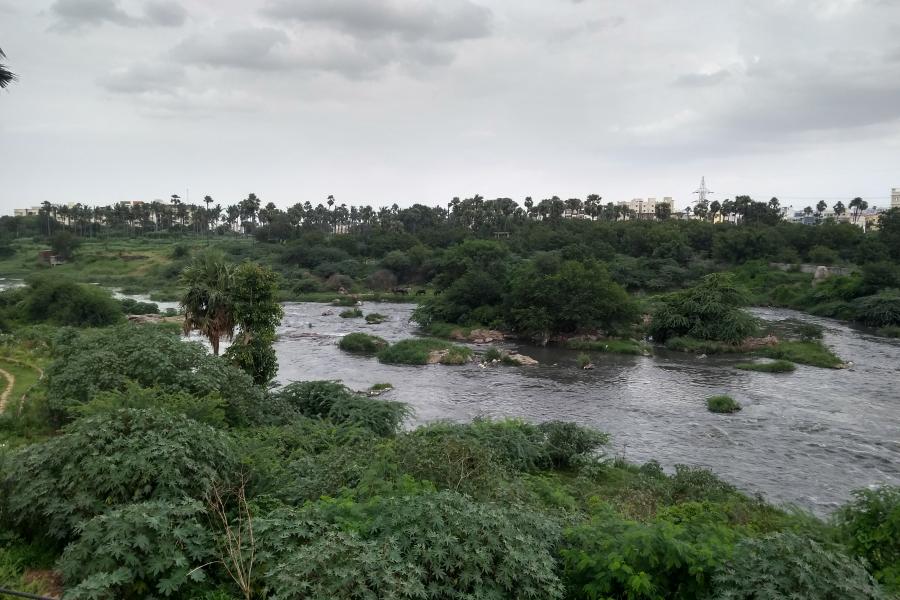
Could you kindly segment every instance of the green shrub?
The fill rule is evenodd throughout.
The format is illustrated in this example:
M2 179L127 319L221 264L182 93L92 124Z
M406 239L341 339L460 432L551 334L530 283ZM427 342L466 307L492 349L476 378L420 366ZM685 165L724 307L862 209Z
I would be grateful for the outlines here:
M363 333L351 333L341 338L338 345L341 350L352 353L374 355L389 345L383 338Z
M584 353L581 353L577 356L576 361L579 367L579 368L583 369L592 363L590 356Z
M384 322L388 320L388 316L377 313L370 313L365 316L366 322L370 324L379 324Z
M900 290L884 290L875 295L863 297L855 300L853 304L854 318L867 325L874 327L879 327L895 325L900 325Z
M388 364L398 364L423 365L428 363L430 352L446 350L452 345L447 341L433 338L412 338L399 341L382 350L377 355L380 362Z
M757 320L740 308L746 301L746 293L737 286L732 275L719 273L706 276L695 287L668 295L653 312L649 331L655 340L662 342L674 337L686 337L737 344L758 331Z
M3 519L27 535L36 536L44 535L61 540L69 539L82 521L101 514L118 505L147 500L166 500L187 497L202 499L215 481L232 476L236 471L237 460L233 443L225 434L190 419L154 410L124 409L82 419L69 425L60 436L26 447L10 456L0 485Z
M338 314L342 318L359 318L363 317L363 313L361 309L357 308L345 310Z
M612 514L606 514L585 525L567 529L560 553L565 582L570 599L625 598L632 600L654 600L669 598L686 600L707 597L714 573L729 556L736 534L723 526L703 523L674 524L665 520L647 524L624 520Z
M562 598L562 587L555 572L551 550L559 535L558 526L546 519L526 512L477 503L450 491L380 500L364 508L368 518L361 524L341 530L330 528L306 542L307 530L298 532L296 546L270 562L266 571L266 584L280 600L298 600L312 597L345 600L353 598L416 598L440 600L472 598L543 599L549 600ZM284 528L276 530L283 541L286 536Z
M205 565L217 559L215 541L205 525L208 521L203 504L194 499L174 502L157 501L126 505L87 521L80 530L80 538L67 547L58 565L66 584L66 597L75 600L91 600L102 598L138 599L152 597L185 597L207 578Z
M578 457L591 454L609 442L609 435L595 430L569 422L557 421L539 423L538 428L544 435L544 445L551 464L556 468L571 468Z
M467 347L454 345L447 349L447 351L445 355L441 357L440 364L449 365L461 365L470 361L472 357L473 353L471 349Z
M642 356L649 353L649 349L647 345L641 342L635 340L615 339L608 338L597 340L571 340L566 344L568 348L575 350L580 350L598 352L606 352L611 353Z
M824 331L823 327L819 325L811 323L802 322L797 325L795 329L801 340L807 342L822 339Z
M707 398L707 407L709 411L716 413L734 413L741 410L741 405L728 395L719 395Z
M86 327L94 327L111 325L122 319L122 306L108 291L97 286L76 283L64 278L53 276L41 276L30 281L23 302L24 317L31 322L50 322L56 325Z
M894 592L900 592L900 486L884 486L876 489L862 489L853 492L853 500L840 509L836 514L836 523L847 546L854 555L864 558L869 564L876 578Z
M343 296L334 299L331 304L338 307L354 307L358 304L356 298L349 296Z
M131 298L124 298L119 301L122 307L123 312L128 315L134 315L159 314L159 308L157 304L153 303L140 302Z
M769 358L781 360L823 368L839 368L844 363L820 341L781 341L777 345L761 348L758 353Z
M735 495L737 489L732 485L722 480L709 470L679 464L675 466L675 474L669 478L673 502L685 502L706 501L721 502L727 500Z
M395 387L390 383L377 383L369 387L370 391L376 392L380 392L390 390Z
M461 435L456 431L433 425L398 436L393 449L392 459L401 473L431 484L438 489L462 493L475 497L486 496L506 479L506 466L492 448L475 436Z
M112 412L122 408L143 409L159 409L173 414L185 416L194 420L218 427L226 426L225 403L219 395L215 393L200 397L180 390L170 391L160 388L143 388L133 382L127 382L125 391L113 390L99 392L89 403L74 407L73 412L80 416L89 416Z
M896 338L900 338L900 325L895 326L891 326L883 327L878 329L877 334L885 337Z
M485 351L483 357L483 361L486 362L500 361L503 357L503 354L498 348L492 347Z
M885 597L871 577L860 563L837 550L828 548L810 539L785 531L762 539L746 538L735 547L733 558L717 572L714 578L715 597L724 600L754 600L765 597L775 600L875 600Z
M783 360L777 360L769 362L740 363L735 365L735 368L742 370L754 371L772 373L779 373L792 372L796 369L796 365L789 361Z
M741 347L731 343L706 340L701 340L689 337L675 337L665 340L665 347L670 350L682 352L688 352L698 354L711 354L734 353L741 352Z

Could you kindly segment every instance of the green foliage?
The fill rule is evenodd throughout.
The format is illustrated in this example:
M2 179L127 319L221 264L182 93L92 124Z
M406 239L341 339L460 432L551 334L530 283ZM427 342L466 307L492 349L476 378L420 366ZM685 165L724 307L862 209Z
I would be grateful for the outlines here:
M278 276L273 270L255 263L244 262L233 271L233 287L230 292L230 297L233 307L233 318L240 332L226 353L227 358L250 374L256 384L263 385L269 383L276 375L278 367L277 361L273 347L276 329L283 315L283 309L278 300Z
M131 298L124 298L119 301L122 307L122 311L126 314L131 315L159 314L159 308L157 304L153 303L140 302Z
M358 308L351 309L345 310L338 315L342 318L362 318L363 314L362 310Z
M354 307L357 305L357 301L354 297L350 296L342 296L334 299L331 304L337 307Z
M580 350L596 352L601 352L641 356L649 354L650 350L647 344L631 339L619 339L606 338L597 340L585 340L579 339L571 340L566 344L568 348L575 350Z
M832 352L820 341L781 341L777 345L761 348L758 352L764 356L774 359L781 360L823 368L840 368L844 362Z
M591 359L589 355L584 353L581 353L577 356L576 361L579 367L583 369L588 366L592 364Z
M215 561L216 551L214 540L206 525L208 521L203 504L195 500L153 501L122 506L87 521L81 528L79 538L67 547L58 564L67 586L66 597L75 600L135 600L147 598L184 597L207 579L205 564Z
M368 324L380 324L388 320L388 316L378 313L370 313L365 315L365 319Z
M569 468L574 466L576 459L589 455L608 443L609 436L598 431L569 422L557 421L549 421L539 424L538 428L544 436L544 446L551 465L555 468Z
M589 523L568 529L560 552L568 597L574 599L618 598L660 600L665 598L691 600L704 597L710 591L713 574L729 556L736 536L735 532L721 525L704 521L677 523L664 520L646 524L625 520L608 513Z
M33 323L48 322L56 325L86 327L99 327L113 324L122 319L122 307L109 292L96 286L81 284L64 278L53 276L41 276L30 280L22 301L22 313L25 320Z
M824 330L822 326L812 323L800 322L795 329L801 341L807 342L816 340L820 340L823 338Z
M537 515L474 502L457 493L439 492L408 497L379 500L364 508L365 519L352 527L329 528L310 543L298 543L269 564L265 579L276 597L285 600L317 597L337 600L355 598L419 598L441 600L473 598L547 599L562 598L562 587L555 572L551 550L560 533L555 523ZM300 531L298 537L302 540L306 531Z
M472 357L473 353L471 349L463 346L454 345L449 347L444 355L440 358L440 364L449 365L461 365L470 361Z
M363 333L352 333L342 337L338 345L341 350L352 353L374 355L389 345L383 338Z
M391 364L423 365L428 364L430 352L447 350L452 346L448 341L433 338L412 338L398 341L377 353L378 358L382 363Z
M55 423L64 423L72 418L72 409L89 401L101 391L124 392L131 381L145 388L160 388L168 392L183 391L199 398L217 395L225 402L226 418L230 425L258 424L280 419L277 408L267 403L262 390L256 387L245 372L209 355L201 344L184 342L177 335L157 327L127 325L108 329L78 332L71 330L60 330L53 343L53 360L46 370L48 405Z
M789 361L785 360L774 360L776 361L766 362L740 363L735 365L735 368L742 370L772 373L781 373L792 372L796 369L796 365Z
M836 522L842 537L850 551L856 556L864 558L871 567L876 579L882 582L886 587L894 592L900 592L900 486L883 486L878 488L857 490L853 494L853 499L836 513Z
M123 409L118 411L81 419L68 426L60 436L22 449L12 455L4 469L1 490L2 520L30 536L46 536L61 540L69 539L82 521L101 514L118 505L147 500L179 499L183 497L203 498L213 483L234 474L237 462L232 442L225 434L190 419L154 410Z
M687 337L737 344L756 333L758 328L756 320L750 315L738 307L746 303L746 293L736 286L733 276L725 274L715 274L704 277L698 285L692 288L666 296L661 303L653 312L649 331L655 340L663 342L674 337Z
M741 405L731 397L726 395L719 395L717 396L709 397L707 400L707 407L710 412L727 414L737 412L741 410Z
M123 408L140 409L158 409L218 427L226 426L225 403L217 392L211 393L205 396L196 396L182 390L169 391L159 388L144 388L133 382L128 382L124 390L110 390L98 392L88 403L73 407L73 412L80 416L90 416L113 412Z
M494 347L490 347L483 355L483 360L486 362L500 361L504 355L500 349Z
M597 262L561 261L554 259L542 260L536 259L522 265L512 276L507 300L503 307L506 319L516 332L547 341L553 335L580 331L607 330L629 324L637 319L637 308L624 289L612 280L605 266Z
M81 245L81 240L68 231L63 230L56 233L51 237L50 242L51 247L54 253L65 260L70 260L74 258L76 249Z
M884 290L875 295L863 297L854 301L853 308L856 320L873 327L880 327L896 325L900 325L900 290Z
M305 417L327 419L333 423L363 427L380 436L389 436L395 434L402 423L410 414L409 408L402 403L369 398L355 394L338 382L325 381L294 382L278 390L273 396Z
M761 539L749 538L742 541L735 547L733 558L714 575L715 598L726 600L751 600L762 598L777 600L876 600L885 597L861 563L837 550L791 532L785 531Z

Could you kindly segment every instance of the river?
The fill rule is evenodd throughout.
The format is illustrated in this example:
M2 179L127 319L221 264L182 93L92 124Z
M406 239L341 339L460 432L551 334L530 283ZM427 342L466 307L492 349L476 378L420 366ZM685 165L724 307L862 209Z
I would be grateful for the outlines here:
M538 422L555 419L574 421L613 434L611 453L636 463L655 459L670 470L676 463L707 467L749 493L762 493L769 501L794 504L824 515L848 499L850 490L880 483L900 484L900 341L878 337L833 320L782 309L753 309L756 315L770 321L793 319L820 324L825 328L825 342L843 359L854 363L853 369L833 370L799 366L794 373L772 374L734 370L735 357L700 358L690 355L662 352L653 357L596 354L594 371L577 369L575 351L505 344L541 361L537 367L478 366L394 366L380 364L376 359L343 354L336 345L342 335L361 330L394 341L415 335L415 325L408 322L412 304L365 303L362 311L386 314L391 320L377 326L337 316L342 309L318 303L287 303L276 347L280 366L279 381L339 379L354 389L365 389L375 383L390 382L397 388L386 397L408 403L415 411L411 425L442 419L466 421L478 416L519 417ZM723 392L736 398L745 408L735 415L717 415L706 410L705 397Z

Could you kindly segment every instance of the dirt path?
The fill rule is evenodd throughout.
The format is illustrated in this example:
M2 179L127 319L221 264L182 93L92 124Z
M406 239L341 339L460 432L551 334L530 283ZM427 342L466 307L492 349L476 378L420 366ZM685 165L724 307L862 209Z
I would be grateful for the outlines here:
M0 398L0 413L3 413L6 407L7 402L15 386L15 377L10 373L0 368L0 376L2 376L8 381L7 385Z

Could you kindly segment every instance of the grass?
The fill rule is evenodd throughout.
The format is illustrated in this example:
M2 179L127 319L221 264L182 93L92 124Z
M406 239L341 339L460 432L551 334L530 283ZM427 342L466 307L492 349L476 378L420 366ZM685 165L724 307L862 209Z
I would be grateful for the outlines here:
M900 338L900 326L886 326L878 329L876 333L881 336L893 338Z
M771 362L764 362L742 363L736 364L735 368L742 370L772 373L780 373L791 372L796 369L796 365L790 361L784 360L776 360Z
M35 368L0 358L0 368L11 374L16 380L8 401L8 407L17 407L21 398L39 379L39 373ZM5 378L0 383L0 394L6 389L7 382Z
M384 322L388 320L388 317L379 313L370 313L365 316L365 319L368 324L379 324Z
M579 350L642 356L650 353L649 345L639 341L630 339L620 339L608 338L597 340L571 340L567 343L567 347L574 350Z
M665 347L670 350L700 354L710 354L733 353L740 352L740 348L734 345L723 342L704 340L688 337L676 337L668 339L665 343Z
M823 368L841 368L844 362L820 341L783 341L774 346L759 349L758 353L769 358L781 360Z
M388 364L428 365L429 354L435 351L448 351L446 356L441 360L441 364L462 364L471 358L472 352L469 348L453 345L445 340L433 338L410 338L391 345L379 351L377 355L380 362Z
M584 353L578 354L577 361L579 368L583 369L592 363L590 356Z
M332 306L343 307L355 307L357 303L357 299L353 297L345 296L341 297L333 298L331 302ZM334 292L329 295L333 296Z
M390 383L377 383L369 387L370 391L377 392L387 391L388 390L393 389L394 386Z
M363 312L358 307L353 309L345 310L338 314L342 318L363 318Z
M352 333L343 337L338 344L340 349L349 353L373 355L388 347L388 343L382 338L363 333Z
M497 348L491 346L483 355L483 361L486 362L501 361L504 356L503 352Z
M717 395L707 399L707 407L710 412L725 414L729 414L737 412L742 409L741 405L731 397L726 395Z

